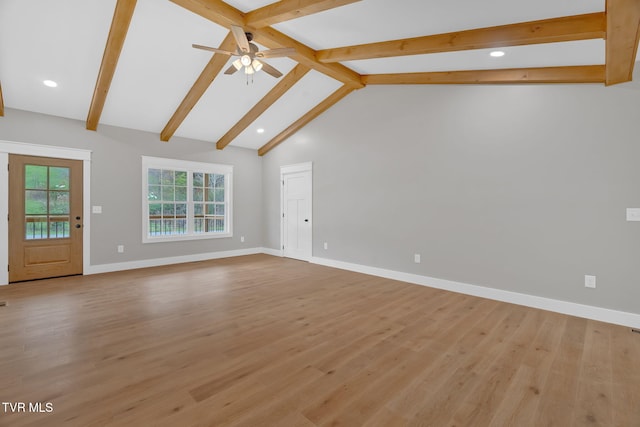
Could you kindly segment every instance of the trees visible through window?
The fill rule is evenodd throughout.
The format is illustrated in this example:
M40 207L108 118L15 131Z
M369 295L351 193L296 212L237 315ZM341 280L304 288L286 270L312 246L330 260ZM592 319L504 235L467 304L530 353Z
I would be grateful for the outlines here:
M144 215L144 242L193 239L211 237L230 237L232 233L231 224L231 194L232 166L147 157L143 157Z

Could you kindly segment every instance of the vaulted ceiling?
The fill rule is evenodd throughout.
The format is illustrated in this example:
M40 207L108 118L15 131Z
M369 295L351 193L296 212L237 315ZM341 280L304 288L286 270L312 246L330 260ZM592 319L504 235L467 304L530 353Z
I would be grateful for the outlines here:
M5 106L86 121L86 129L95 130L106 124L155 132L163 142L179 136L210 141L221 150L230 145L255 149L263 155L354 90L377 84L488 84L583 83L616 84L630 81L637 55L640 20L640 0L576 0L572 1L476 0L439 1L433 0L281 0L170 0L0 0L0 116L4 115ZM229 56L191 48L193 43L234 51L236 43L229 30L233 24L252 32L260 50L285 47L297 49L290 57L267 60L285 75L278 80L261 71L249 78L241 72L231 75L222 74L232 60ZM59 83L54 89L41 84L48 79ZM505 53L501 58L488 55L497 48Z

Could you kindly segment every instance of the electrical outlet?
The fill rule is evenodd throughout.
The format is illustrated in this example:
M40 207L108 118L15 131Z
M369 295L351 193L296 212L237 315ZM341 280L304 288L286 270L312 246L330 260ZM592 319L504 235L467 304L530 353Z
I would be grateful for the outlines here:
M414 254L414 262L417 263L421 263L421 255L419 254Z
M102 206L99 206L95 205L97 206L92 206L92 213L95 214L101 214L102 212Z
M596 276L586 275L585 276L585 287L590 288L596 288Z
M245 241L245 237L243 236L241 236L240 239L241 242L244 242Z
M328 242L324 242L324 250L328 250Z
M118 245L117 248L117 252L120 253L124 253L124 245Z

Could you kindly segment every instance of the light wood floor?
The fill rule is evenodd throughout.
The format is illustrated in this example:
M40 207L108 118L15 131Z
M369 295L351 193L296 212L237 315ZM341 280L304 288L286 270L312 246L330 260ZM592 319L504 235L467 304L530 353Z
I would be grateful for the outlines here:
M0 402L51 402L54 412L6 414L0 406L0 426L252 426L550 426L640 426L640 336L626 328L265 255L107 274L29 282L0 288L0 300L9 304L0 308Z

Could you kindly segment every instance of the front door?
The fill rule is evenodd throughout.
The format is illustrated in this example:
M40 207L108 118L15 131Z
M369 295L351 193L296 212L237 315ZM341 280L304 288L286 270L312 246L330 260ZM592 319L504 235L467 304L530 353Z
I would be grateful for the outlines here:
M311 202L312 192L311 171L304 171L302 172L288 173L283 175L283 256L307 261L311 258L312 252L312 247Z
M83 235L82 228L82 200L83 166L82 161L17 155L10 154L9 159L9 281L13 282L78 274L82 274Z

